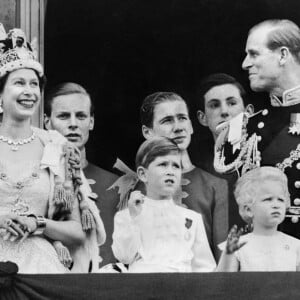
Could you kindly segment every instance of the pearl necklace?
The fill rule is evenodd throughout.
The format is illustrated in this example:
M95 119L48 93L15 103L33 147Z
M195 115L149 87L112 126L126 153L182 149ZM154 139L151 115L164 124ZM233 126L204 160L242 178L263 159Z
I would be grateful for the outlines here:
M33 134L28 138L22 139L20 140L16 140L16 141L4 136L0 135L0 141L4 142L11 146L11 150L14 151L15 151L19 150L19 146L21 146L25 144L31 143L35 138L35 134L33 131Z

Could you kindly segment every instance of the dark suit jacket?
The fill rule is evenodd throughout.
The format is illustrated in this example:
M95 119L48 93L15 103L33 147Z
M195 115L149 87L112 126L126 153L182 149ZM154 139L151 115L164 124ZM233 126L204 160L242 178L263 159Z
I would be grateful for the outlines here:
M210 148L208 145L204 145L209 147L208 148L204 155L198 158L198 164L206 171L215 176L223 179L227 181L228 187L228 222L229 230L233 225L237 225L240 228L246 225L245 221L242 219L239 213L239 209L234 196L234 190L236 182L238 178L238 173L236 172L231 173L227 174L221 174L216 172L213 165L214 153L213 144Z
M226 240L228 232L228 185L226 180L217 177L199 168L196 167L190 171L183 174L183 180L188 180L188 184L182 186L183 192L187 193L187 197L182 199L182 203L187 206L187 208L194 210L202 215L209 243L216 259L219 259L220 251L218 248L218 244Z
M116 190L106 190L117 180L118 176L99 167L93 164L89 163L86 168L82 169L87 179L91 179L96 182L90 185L93 192L97 194L96 204L100 211L100 215L103 221L106 233L106 240L105 244L100 247L100 254L103 260L100 265L100 267L105 265L116 261L113 255L111 247L112 241L112 237L114 222L114 216L117 210L117 206L119 202L119 196Z

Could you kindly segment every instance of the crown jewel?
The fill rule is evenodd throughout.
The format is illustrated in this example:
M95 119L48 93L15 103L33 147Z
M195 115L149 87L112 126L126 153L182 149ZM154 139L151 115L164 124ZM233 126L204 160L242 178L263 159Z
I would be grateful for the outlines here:
M43 75L43 68L41 64L37 61L37 57L35 49L27 42L25 34L21 29L16 28L11 30L6 34L5 30L2 24L0 22L0 78L9 72L22 68L29 68L35 70L41 78Z

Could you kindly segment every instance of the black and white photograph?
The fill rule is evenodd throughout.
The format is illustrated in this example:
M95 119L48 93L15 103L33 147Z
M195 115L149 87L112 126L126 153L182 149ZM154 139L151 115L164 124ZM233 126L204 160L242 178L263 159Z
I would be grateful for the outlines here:
M238 299L300 299L300 294L300 198L300 2L296 0L84 0L0 0L0 299Z

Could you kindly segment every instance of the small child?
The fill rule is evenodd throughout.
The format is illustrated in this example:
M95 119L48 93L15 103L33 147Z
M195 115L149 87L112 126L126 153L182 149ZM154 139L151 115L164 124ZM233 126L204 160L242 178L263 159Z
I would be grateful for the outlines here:
M205 272L214 271L216 264L210 249L201 215L193 211L177 205L173 202L173 197L180 184L181 178L181 156L179 148L172 140L162 137L158 137L146 141L141 145L137 153L136 160L137 174L140 180L144 182L146 187L146 197L139 191L132 192L129 199L127 208L117 213L115 218L112 249L115 256L122 263L129 264L129 272Z
M236 225L232 228L229 234L225 248L218 264L217 271L295 271L300 269L300 241L295 238L281 232L277 231L278 225L284 220L286 211L289 206L290 201L286 175L278 169L273 167L261 167L250 171L241 177L238 181L236 186L235 195L241 217L248 223L252 222L253 232L241 236L243 230L237 230Z

